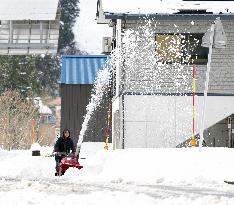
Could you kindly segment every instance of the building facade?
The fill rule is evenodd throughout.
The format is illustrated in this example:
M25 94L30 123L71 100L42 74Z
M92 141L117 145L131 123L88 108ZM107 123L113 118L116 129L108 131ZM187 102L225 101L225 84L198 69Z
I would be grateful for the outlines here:
M199 134L202 120L203 104L208 56L208 50L201 46L202 38L216 18L220 17L227 39L227 48L213 48L208 94L206 102L205 129L204 136L208 146L227 146L233 126L231 120L234 113L234 72L233 68L234 62L234 12L223 8L233 8L234 4L230 2L223 3L217 1L215 5L209 5L205 3L180 2L180 4L166 5L166 1L157 1L151 6L129 4L122 8L115 9L111 3L106 1L99 1L97 16L101 16L97 23L107 23L113 27L113 46L123 52L119 54L123 60L118 62L115 67L116 73L116 93L113 99L112 112L113 121L112 128L113 144L114 148L146 147L177 147L192 138L192 85L193 81L192 76L193 67L196 67L195 126L195 135ZM146 9L148 13L144 13Z
M61 127L60 125L61 133L66 127L71 131L71 135L75 143L77 143L86 112L86 107L90 100L94 82L97 75L98 71L102 69L108 57L104 55L63 55L62 58L61 83ZM103 100L102 103L92 115L86 131L84 137L84 141L99 142L104 142L107 125L108 106L109 100L108 96L103 96Z
M33 1L27 0L12 0L9 4L9 1L5 0L1 0L0 5L0 55L18 55L41 54L57 54L59 32L60 22L60 11L59 0L37 0Z

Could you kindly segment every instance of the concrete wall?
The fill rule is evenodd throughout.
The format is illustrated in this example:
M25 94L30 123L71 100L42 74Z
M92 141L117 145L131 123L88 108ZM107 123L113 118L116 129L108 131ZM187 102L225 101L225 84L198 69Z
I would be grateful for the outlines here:
M179 144L192 137L192 96L152 96L126 95L124 98L124 148L139 147L175 147ZM227 132L227 122L220 123L216 128L215 124L222 119L226 120L227 117L234 113L234 97L230 96L208 96L205 123L205 128L209 128L208 131L209 134L205 134L207 143L212 147L213 138L216 138L216 146L225 146L228 137ZM201 126L203 103L203 96L196 96L195 101L195 132L198 133Z

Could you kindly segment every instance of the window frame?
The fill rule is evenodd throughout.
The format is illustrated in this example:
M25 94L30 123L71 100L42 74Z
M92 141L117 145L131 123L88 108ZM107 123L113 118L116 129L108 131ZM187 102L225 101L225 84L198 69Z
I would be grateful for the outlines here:
M181 36L181 59L178 61L174 60L176 61L166 60L161 62L165 63L170 64L175 62L183 64L191 64L202 65L206 65L208 61L208 55L209 49L201 46L202 36L203 38L204 33L155 33L156 50L156 54L158 52L157 49L157 35L162 35L169 36L167 35L183 36L184 38L184 40ZM193 39L197 39L200 41L197 45L198 49L191 51L191 47L190 43ZM188 54L192 54L191 55L186 62L186 53L185 49L186 49ZM197 52L204 53L203 55L195 54L192 53L199 53ZM191 39L188 38L192 37L191 38ZM194 45L196 44L191 44ZM199 57L200 55L200 59Z

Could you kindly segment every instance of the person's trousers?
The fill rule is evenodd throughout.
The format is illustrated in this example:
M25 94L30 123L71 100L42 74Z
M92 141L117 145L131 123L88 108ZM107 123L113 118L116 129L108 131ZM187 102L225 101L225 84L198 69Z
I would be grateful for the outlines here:
M60 163L63 157L61 156L55 156L56 166L55 168L57 173L59 172Z

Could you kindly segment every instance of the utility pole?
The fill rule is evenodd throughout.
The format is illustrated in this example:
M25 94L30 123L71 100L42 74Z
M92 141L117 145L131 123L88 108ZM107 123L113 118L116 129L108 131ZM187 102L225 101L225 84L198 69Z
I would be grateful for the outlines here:
M212 48L225 48L227 43L227 40L221 21L219 16L212 24L210 29L206 32L202 39L202 46L204 47L208 47L209 49L208 60L207 67L205 84L203 102L203 108L201 125L200 130L199 150L201 151L203 141L204 137L203 136L205 128L206 114L206 109L208 88L209 82L209 75L211 67Z

